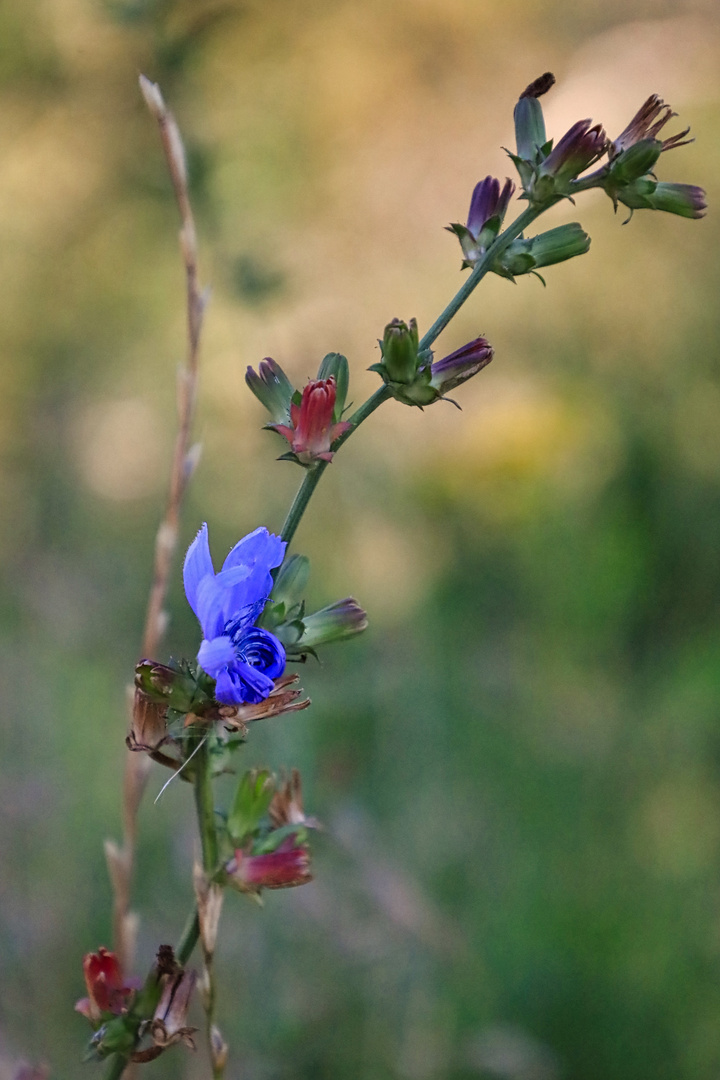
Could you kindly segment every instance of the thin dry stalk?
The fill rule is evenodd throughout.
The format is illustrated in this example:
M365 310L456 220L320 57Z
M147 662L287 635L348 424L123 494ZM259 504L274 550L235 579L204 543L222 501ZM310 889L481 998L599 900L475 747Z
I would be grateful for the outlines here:
M188 484L199 458L199 446L189 445L196 398L200 337L207 295L199 289L196 232L188 193L187 172L184 149L177 123L165 104L159 87L140 75L140 87L148 107L158 124L164 151L181 219L180 246L186 273L187 317L187 362L178 370L178 427L171 467L165 513L156 535L153 574L140 653L141 658L157 656L167 623L167 616L164 608L173 556L177 545L181 505ZM123 793L123 844L120 848L111 841L106 842L106 853L113 891L113 930L114 948L125 971L131 968L137 919L130 910L130 895L137 834L137 813L147 781L150 762L146 755L128 751L125 767Z

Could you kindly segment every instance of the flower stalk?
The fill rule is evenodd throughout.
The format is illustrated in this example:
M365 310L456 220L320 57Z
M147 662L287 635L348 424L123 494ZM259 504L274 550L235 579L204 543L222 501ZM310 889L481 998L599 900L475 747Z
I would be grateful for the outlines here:
M244 738L252 722L307 707L285 662L365 630L366 612L349 597L306 616L303 593L310 567L304 555L287 560L287 551L324 471L342 444L391 396L408 405L427 406L482 370L493 357L492 346L481 336L433 364L431 347L489 271L511 278L586 252L590 241L577 222L529 238L524 233L540 215L564 198L596 186L632 209L658 209L694 218L705 213L704 191L689 185L660 183L650 171L663 150L683 145L687 131L662 141L656 137L672 114L660 99L652 96L612 145L599 125L579 120L554 147L547 141L539 99L555 82L548 73L527 87L515 110L518 155L513 155L529 205L503 232L499 232L515 185L488 177L475 187L466 226L451 226L461 242L470 275L419 341L415 321L389 323L382 344L381 385L346 421L342 419L349 384L346 357L330 352L302 392L295 390L278 364L269 358L247 373L248 386L270 413L274 428L290 445L288 456L304 467L304 475L279 536L261 527L239 541L215 574L205 525L189 548L184 565L185 593L203 632L196 660L160 664L151 658L138 664L134 721L129 743L134 761L125 798L125 845L107 850L115 888L116 956L103 949L86 957L87 1012L96 1032L90 1045L96 1057L110 1056L106 1080L120 1080L130 1062L148 1061L179 1041L191 1046L193 1029L186 1026L187 1009L197 976L184 968L199 940L206 968L201 982L208 1052L214 1080L224 1078L228 1049L215 1023L215 944L224 888L227 884L258 901L263 890L294 887L311 880L309 835L318 823L304 814L297 771L281 784L269 771L250 770L240 779L229 812L216 813L213 782ZM146 755L173 767L189 764L183 775L193 786L203 861L195 873L196 904L177 943L176 956L164 945L139 995L124 978L129 950L129 883L133 857L136 814L144 785ZM186 268L189 356L180 383L180 422L165 520L158 534L154 580L144 636L143 656L154 657L164 628L162 614L181 501L195 458L188 444L196 391L198 349L205 299L198 289L195 230L189 203L182 141L157 85L140 80L146 102L159 124L182 221L181 244ZM577 177L607 151L610 159L590 176ZM155 1046L141 1046L151 1031ZM177 757L161 752L166 743ZM159 963L164 949L170 965Z

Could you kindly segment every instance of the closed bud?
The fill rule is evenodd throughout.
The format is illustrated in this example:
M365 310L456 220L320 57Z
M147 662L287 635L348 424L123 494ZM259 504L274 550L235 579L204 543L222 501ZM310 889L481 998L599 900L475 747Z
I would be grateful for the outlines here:
M118 1016L101 1025L97 1030L90 1041L88 1059L97 1058L104 1058L112 1054L127 1054L131 1052L137 1043L139 1022L136 1018Z
M334 417L337 392L335 380L332 376L326 379L312 380L304 387L299 403L292 402L289 411L289 423L269 425L286 439L291 448L287 456L303 466L314 466L320 461L331 462L334 454L330 446L350 429L351 423L344 421L334 423Z
M441 397L448 393L464 382L473 377L489 364L493 356L493 349L485 338L479 337L472 341L432 365L432 378L431 385L437 397Z
M117 955L102 946L97 953L86 954L83 961L83 970L88 996L77 1002L74 1009L85 1015L95 1027L108 1014L120 1015L126 1013L135 991L134 987L127 982L124 977Z
M510 200L515 190L515 184L508 178L501 190L499 180L489 175L474 187L466 225L455 223L446 228L457 236L460 242L464 257L462 268L474 266L497 236L500 229Z
M243 892L257 895L264 889L278 889L299 886L312 880L308 847L292 833L273 851L256 855L237 849L234 858L225 866L230 883Z
M408 324L396 318L386 326L381 346L383 360L382 364L388 381L408 385L414 381L418 366L418 346L419 340L416 320L412 318Z
M135 686L148 700L156 704L167 706L181 713L186 713L192 710L198 696L198 687L197 682L189 670L161 664L148 660L141 660L135 668Z
M261 361L257 374L249 365L246 374L246 382L249 388L268 411L274 423L279 424L285 424L289 421L291 400L294 393L294 389L281 367L273 359L268 357Z
M639 179L617 191L617 199L631 209L648 209L659 210L694 219L703 218L707 205L704 190L696 186L684 184L659 182L649 179Z
M335 423L340 422L345 406L349 384L349 368L347 359L344 355L337 353L329 353L324 358L320 366L317 377L318 380L335 379L336 395L333 413L333 419Z
M347 639L365 630L368 624L367 614L353 598L348 597L329 606L309 616L303 616L303 634L293 649L297 652L301 652L334 642Z
M556 82L553 73L547 72L527 86L522 93L514 111L514 116L517 152L518 157L532 163L536 161L539 151L547 142L542 108L538 99L548 91Z
M615 188L631 183L651 172L663 150L663 143L653 138L647 138L633 144L621 152L613 161L608 171L607 186Z
M519 99L514 111L514 116L517 156L524 161L535 162L539 149L544 146L547 140L542 106L537 98L524 96Z
M601 125L593 125L589 118L575 123L547 155L539 166L537 177L529 194L531 201L537 205L546 202L554 196L568 193L570 182L606 152L607 138Z
M590 244L590 238L578 223L569 223L548 231L532 238L515 240L500 258L495 271L503 276L513 277L532 272L538 268L555 264L588 252Z

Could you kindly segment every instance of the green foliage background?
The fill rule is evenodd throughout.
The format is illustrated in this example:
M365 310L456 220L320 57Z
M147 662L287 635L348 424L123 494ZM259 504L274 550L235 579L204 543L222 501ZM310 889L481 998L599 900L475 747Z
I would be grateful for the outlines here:
M302 384L330 349L349 355L356 403L375 387L376 339L391 316L412 317L425 329L460 284L458 248L441 226L464 218L473 184L489 172L505 176L516 94L546 68L559 76L545 112L554 135L590 115L616 135L650 92L660 92L691 123L698 142L661 160L660 177L706 186L711 211L702 223L639 212L625 228L601 196L550 212L547 225L579 219L594 238L588 256L549 270L547 291L534 281L485 283L438 344L440 356L482 332L497 350L493 365L460 392L463 414L440 404L423 414L389 402L328 470L296 547L312 557L311 604L353 593L369 609L371 630L302 671L313 709L252 730L246 763L303 768L308 807L327 824L315 850L316 883L267 897L265 910L230 896L222 926L219 1021L233 1049L228 1077L246 1080L472 1080L710 1080L720 1069L720 417L717 228L720 156L720 17L711 0L366 0L7 0L0 10L0 498L2 701L0 720L0 1078L11 1077L20 1057L51 1062L54 1078L97 1074L78 1060L88 1031L72 1005L82 993L81 955L109 940L109 893L101 841L119 832L125 689L137 652L174 422L174 369L184 350L183 285L173 205L155 130L136 89L139 70L160 82L188 141L204 279L212 285L197 429L205 451L185 512L184 543L206 519L217 558L259 522L278 530L300 472L273 459L281 448L243 384L245 366L271 354ZM136 893L139 972L160 943L176 939L189 905L194 828L187 792L177 783L153 806L163 776L154 774L144 809ZM193 653L198 637L175 574L168 650ZM206 1061L177 1049L147 1069L148 1077L206 1077Z

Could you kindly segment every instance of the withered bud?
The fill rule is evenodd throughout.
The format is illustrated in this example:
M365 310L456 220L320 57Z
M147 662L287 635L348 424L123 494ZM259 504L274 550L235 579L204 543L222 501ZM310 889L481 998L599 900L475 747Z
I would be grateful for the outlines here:
M275 680L275 686L268 698L255 704L244 704L236 706L222 706L219 710L220 717L228 728L239 731L244 734L248 723L307 708L310 704L310 699L298 700L303 694L302 688L292 688L299 680L299 675L288 673Z
M521 94L519 99L528 98L538 98L542 96L550 90L556 81L554 74L550 72L546 72L531 82Z
M126 741L128 748L132 750L152 752L158 749L168 738L168 731L166 721L166 707L152 700L140 689L136 687L133 701L132 720L132 725Z
M197 1029L186 1025L188 1009L197 978L196 971L181 971L174 975L168 974L162 976L162 993L150 1026L150 1032L156 1046L164 1049L181 1041L192 1050L196 1049L192 1036Z
M228 1045L224 1040L217 1026L213 1024L210 1035L210 1048L213 1068L218 1075L222 1073L226 1066L228 1054Z
M303 807L301 775L297 769L293 768L289 775L283 775L281 781L274 794L268 809L268 813L274 827L279 828L289 825L304 825L312 828L318 826L315 819L306 817Z

